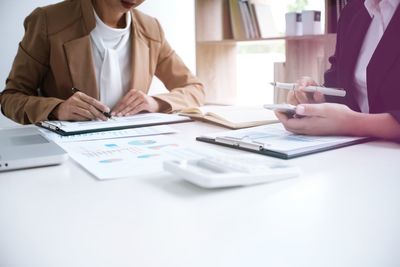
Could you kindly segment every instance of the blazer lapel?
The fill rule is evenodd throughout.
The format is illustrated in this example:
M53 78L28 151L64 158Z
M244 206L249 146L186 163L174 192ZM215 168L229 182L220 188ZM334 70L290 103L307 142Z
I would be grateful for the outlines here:
M355 68L363 41L372 19L364 6L363 6L354 15L349 25L343 25L348 29L343 37L345 41L342 42L343 44L342 62L344 62L342 71L343 75L343 81L340 83L343 84L345 88L353 88L353 80ZM354 107L358 107L355 100L353 91L350 89L346 97L349 103L353 103Z
M94 98L99 99L99 92L97 88L96 75L95 77L92 55L91 46L90 35L86 35L86 36L70 41L64 44L64 49L67 57L69 69L73 86L77 88L81 91L90 96Z
M384 33L371 59L367 68L367 75L368 93L370 102L369 104L371 108L371 100L379 94L379 89L382 84L385 77L390 71L391 68L400 55L400 40L399 36L400 32L400 5L395 12L390 23Z
M81 0L82 19L83 19L84 22L84 26L87 33L88 34L95 28L96 24L93 8L93 5L91 0Z
M132 11L132 27L131 36L132 40L131 55L131 65L132 73L131 88L133 89L140 90L147 93L151 83L150 66L149 64L150 60L150 50L148 46L143 39L138 28L135 17Z

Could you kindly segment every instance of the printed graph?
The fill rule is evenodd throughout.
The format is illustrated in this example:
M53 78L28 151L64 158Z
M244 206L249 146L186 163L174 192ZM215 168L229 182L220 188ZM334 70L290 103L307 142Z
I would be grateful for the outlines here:
M138 155L143 152L143 149L136 147L133 146L129 147L118 147L117 145L117 147L109 149L105 148L95 148L89 149L85 147L81 147L81 155L86 157L89 158L99 158L112 157L119 156L123 154L131 154L135 156Z

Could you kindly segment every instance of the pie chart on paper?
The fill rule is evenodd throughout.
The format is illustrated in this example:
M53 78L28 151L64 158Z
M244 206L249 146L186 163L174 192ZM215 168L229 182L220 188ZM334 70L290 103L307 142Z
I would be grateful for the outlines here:
M128 142L129 145L138 146L151 145L156 143L156 141L154 140L136 140Z

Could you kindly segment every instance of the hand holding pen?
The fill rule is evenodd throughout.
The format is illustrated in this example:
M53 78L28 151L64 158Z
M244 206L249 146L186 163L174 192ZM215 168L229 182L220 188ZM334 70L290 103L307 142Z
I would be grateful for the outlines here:
M339 97L343 97L346 95L346 91L342 89L331 88L321 87L323 86L318 86L316 82L309 77L303 77L294 84L282 83L271 83L274 87L290 90L287 97L287 102L291 104L295 105L303 103L321 103L325 102L325 95L335 96Z
M71 89L72 96L62 103L56 107L56 108L53 112L54 116L59 120L83 121L84 120L95 120L97 119L105 121L111 117L110 113L110 108L105 105L99 101L87 95L80 91L76 87Z

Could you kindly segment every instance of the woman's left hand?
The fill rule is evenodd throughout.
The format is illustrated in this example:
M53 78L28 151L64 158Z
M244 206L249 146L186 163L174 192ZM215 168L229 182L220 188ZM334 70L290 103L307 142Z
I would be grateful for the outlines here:
M296 114L304 117L289 118L284 113L276 112L277 117L283 124L288 131L299 134L312 135L356 135L357 128L356 124L358 113L352 110L345 105L332 103L324 103L320 104L301 104L296 107Z
M131 89L115 106L110 113L114 116L127 116L136 114L142 111L155 112L160 111L160 105L153 97L149 96L141 91L133 89Z

